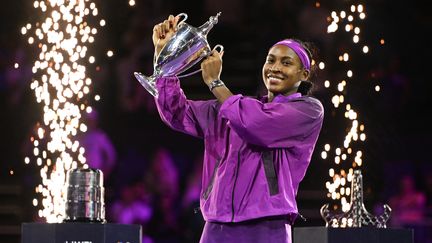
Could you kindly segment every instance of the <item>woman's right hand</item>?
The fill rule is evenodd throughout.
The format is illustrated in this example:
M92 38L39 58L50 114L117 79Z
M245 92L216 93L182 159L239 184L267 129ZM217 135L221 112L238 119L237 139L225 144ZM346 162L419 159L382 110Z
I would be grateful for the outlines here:
M155 47L155 56L158 56L159 53L162 49L175 33L177 30L177 25L180 17L179 16L173 17L175 16L171 15L166 20L154 26L152 39Z

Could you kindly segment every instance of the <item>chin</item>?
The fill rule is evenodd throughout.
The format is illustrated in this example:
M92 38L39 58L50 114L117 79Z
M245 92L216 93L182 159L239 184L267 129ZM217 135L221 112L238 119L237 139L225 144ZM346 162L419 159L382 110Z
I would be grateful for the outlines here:
M281 90L275 87L270 87L269 86L268 91L274 94L278 94L281 93Z

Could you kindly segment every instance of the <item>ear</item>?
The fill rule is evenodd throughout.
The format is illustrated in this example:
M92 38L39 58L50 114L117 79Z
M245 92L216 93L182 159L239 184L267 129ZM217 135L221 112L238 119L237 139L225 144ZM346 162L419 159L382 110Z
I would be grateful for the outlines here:
M301 77L302 75L302 80L308 80L309 79L310 71L310 70L303 69L302 72Z

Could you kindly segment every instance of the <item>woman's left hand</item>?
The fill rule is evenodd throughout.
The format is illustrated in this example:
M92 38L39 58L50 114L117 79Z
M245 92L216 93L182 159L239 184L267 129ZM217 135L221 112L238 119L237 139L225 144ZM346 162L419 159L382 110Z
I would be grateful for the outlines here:
M221 52L216 51L218 50L213 50L211 54L201 63L202 75L204 81L208 86L212 81L220 79L220 75L222 71L222 61L223 51Z

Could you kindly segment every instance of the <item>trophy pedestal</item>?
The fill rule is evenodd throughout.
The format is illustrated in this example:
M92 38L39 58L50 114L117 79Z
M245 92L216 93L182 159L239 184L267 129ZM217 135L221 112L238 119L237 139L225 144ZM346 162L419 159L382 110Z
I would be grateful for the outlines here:
M392 243L396 242L401 243L413 243L413 229L378 228L365 227L357 228L338 228L316 227L299 227L297 228L293 228L293 243L369 243Z
M21 229L21 243L78 243L76 242L85 243L116 243L120 242L141 243L142 240L141 225L109 224L71 222L69 223L59 223L55 224L41 223L23 223Z

